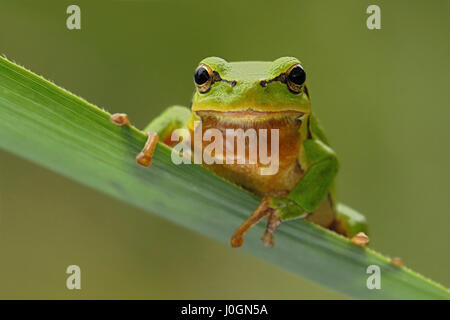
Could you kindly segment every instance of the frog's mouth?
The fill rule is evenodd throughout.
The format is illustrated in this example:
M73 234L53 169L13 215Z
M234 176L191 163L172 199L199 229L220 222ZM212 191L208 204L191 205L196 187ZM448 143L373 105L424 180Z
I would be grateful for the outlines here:
M230 122L247 122L249 121L254 122L274 120L301 120L301 117L306 113L292 110L274 111L258 111L251 109L247 109L240 111L221 111L211 110L197 111L196 114L202 119L211 118L215 118L218 120Z

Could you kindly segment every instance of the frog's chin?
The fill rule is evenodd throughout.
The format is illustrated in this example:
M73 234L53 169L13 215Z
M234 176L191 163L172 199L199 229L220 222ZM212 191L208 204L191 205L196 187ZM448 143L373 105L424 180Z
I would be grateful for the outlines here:
M276 120L278 119L295 120L299 119L306 113L301 111L293 110L261 111L256 110L250 108L243 110L224 111L208 110L200 110L195 112L201 119L210 118L215 118L218 120L230 122L236 122L261 121Z

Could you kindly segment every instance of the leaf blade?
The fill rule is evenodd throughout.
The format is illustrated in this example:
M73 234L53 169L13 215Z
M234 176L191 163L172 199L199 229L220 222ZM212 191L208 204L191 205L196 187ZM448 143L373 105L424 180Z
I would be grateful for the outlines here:
M3 58L0 59L0 147L80 182L216 240L227 244L233 231L251 212L258 204L258 199L250 193L231 184L196 165L176 166L170 160L170 149L162 144L157 147L153 164L150 169L139 168L133 159L145 142L145 134L134 128L116 127L108 121L109 114L84 100ZM257 225L248 235L243 249L248 252L276 265L353 297L372 299L450 299L450 293L446 288L407 269L394 266L384 257L370 249L364 250L353 245L346 239L329 231L306 222L292 221L282 225L278 231L275 249L266 249L260 243L259 238L265 226ZM366 286L366 267L373 264L379 265L382 271L382 290L369 290Z

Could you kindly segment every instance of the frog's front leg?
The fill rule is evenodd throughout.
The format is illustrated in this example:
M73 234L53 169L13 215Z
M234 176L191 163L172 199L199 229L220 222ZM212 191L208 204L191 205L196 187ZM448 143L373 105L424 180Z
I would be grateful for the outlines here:
M191 115L190 109L180 106L172 106L167 109L160 115L150 122L144 130L147 135L147 140L141 152L136 157L136 162L140 165L148 168L151 164L154 153L158 140L170 145L170 138L173 130L186 127ZM131 124L127 115L122 113L118 113L111 115L110 120L113 123L120 126L127 125L131 125Z
M136 162L140 165L144 167L148 167L151 165L154 152L155 149L158 141L159 141L159 137L157 133L153 132L146 132L147 136L147 140L143 148L140 153L136 156Z
M270 197L264 198L261 203L252 215L236 231L231 240L231 246L236 247L241 246L243 242L242 238L249 229L263 218L270 215L267 227L262 239L263 244L268 247L273 246L273 240L276 227L284 220L300 218L305 218L316 210L329 193L338 169L338 163L337 158L333 150L319 140L315 139L308 139L303 142L302 146L300 162L301 167L305 170L304 176L285 198ZM260 212L264 212L267 214L260 216ZM255 220L255 216L260 218Z
M236 248L242 246L244 236L250 229L253 226L260 222L263 218L268 217L266 229L261 239L265 247L273 247L274 243L274 237L276 229L281 223L284 220L307 217L309 214L302 209L298 204L291 200L286 198L272 197L264 197L259 205L252 214L235 232L232 237L230 242L232 247Z
M306 139L302 145L301 156L299 160L301 167L306 169L305 174L288 196L288 199L291 199L308 212L312 212L318 208L321 203L329 193L338 170L339 165L335 152L323 142L317 139Z

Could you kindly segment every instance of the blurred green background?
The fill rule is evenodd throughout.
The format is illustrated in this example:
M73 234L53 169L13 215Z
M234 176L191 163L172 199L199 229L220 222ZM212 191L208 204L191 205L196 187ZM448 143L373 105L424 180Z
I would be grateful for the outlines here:
M218 55L230 61L249 60L273 60L281 56L292 55L302 60L307 72L315 111L321 120L342 163L337 185L340 200L365 213L370 223L373 248L388 255L402 257L407 265L445 285L450 286L449 223L450 132L449 127L450 76L449 1L259 1L46 1L0 0L0 53L111 112L127 112L137 127L141 127L170 104L188 104L193 91L192 72L203 56ZM226 299L255 298L346 298L341 295L146 213L0 150L0 298L222 298ZM65 268L71 264L80 265L82 272L82 290L67 291ZM70 31L66 28L66 9L71 3L81 6L82 30ZM377 3L381 8L382 30L371 31L366 28L366 7Z

